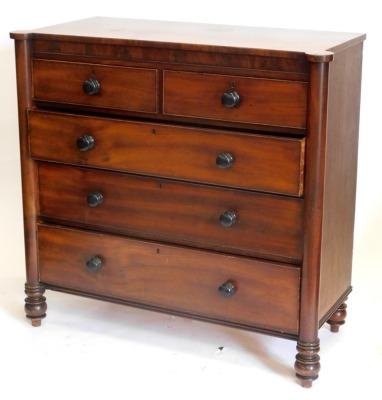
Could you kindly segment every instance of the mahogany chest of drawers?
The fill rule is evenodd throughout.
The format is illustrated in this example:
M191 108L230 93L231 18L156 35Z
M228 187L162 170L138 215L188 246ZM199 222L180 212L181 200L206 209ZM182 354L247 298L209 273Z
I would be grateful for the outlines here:
M15 40L27 271L25 314L36 327L46 315L45 288L186 316L297 340L296 374L306 388L319 376L319 327L327 321L336 332L346 317L345 301L351 290L351 274L362 53L364 35L102 18L93 18L32 31L10 33Z

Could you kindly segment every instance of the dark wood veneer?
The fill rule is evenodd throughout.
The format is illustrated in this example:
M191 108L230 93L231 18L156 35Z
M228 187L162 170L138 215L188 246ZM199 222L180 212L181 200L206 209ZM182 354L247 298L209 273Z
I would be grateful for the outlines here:
M284 138L254 134L245 134L237 131L231 132L207 129L199 129L182 126L138 122L35 111L29 111L29 130L30 156L35 159L139 174L178 179L230 187L297 196L303 196L305 149L305 139ZM95 146L88 151L79 151L76 145L78 138L85 134L93 136ZM233 158L232 166L225 169L217 168L216 161L218 155L230 153Z
M72 63L56 61L34 60L32 68L33 95L35 100L48 101L54 103L77 104L129 110L150 113L157 113L157 71L153 69L130 68L81 63ZM83 82L90 78L100 81L100 92L94 95L87 95L83 89Z
M248 78L231 75L206 74L172 71L164 71L163 114L185 116L218 120L224 120L278 126L283 126L304 129L306 125L306 84L301 82ZM240 94L240 104L236 107L228 109L221 104L221 98L224 92L233 89Z
M347 298L350 292L355 199L363 34L320 32L106 18L92 18L37 30L10 33L15 41L26 261L25 310L34 327L46 316L45 288L191 317L296 340L298 345L294 371L304 387L310 387L320 371L318 328L327 321L334 333L345 323Z
M289 261L298 264L302 257L302 219L303 201L299 199L276 196L190 184L178 183L172 181L137 177L119 174L45 164L39 165L40 214L42 218L57 218L69 224L76 222L101 227L110 231L121 230L146 238L154 237L175 243L191 244L196 247L218 249L231 253L259 256L263 258ZM221 225L219 218L226 211L234 211L238 219L233 226L228 228ZM103 195L103 202L99 206L91 207L87 204L87 194L98 191Z
M52 227L41 225L39 230L40 278L42 282L50 284L147 304L152 306L165 307L183 312L191 312L214 318L272 329L293 334L297 332L299 268L260 261L180 248L153 242L145 242L113 236ZM220 296L217 288L229 278L237 283L237 293L227 299ZM102 254L102 267L97 273L89 272L86 268L86 263L91 256Z

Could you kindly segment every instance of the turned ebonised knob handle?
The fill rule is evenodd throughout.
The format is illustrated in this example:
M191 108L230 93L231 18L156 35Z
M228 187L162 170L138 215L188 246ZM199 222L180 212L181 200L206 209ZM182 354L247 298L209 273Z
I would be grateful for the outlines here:
M231 108L236 107L238 106L240 102L240 98L239 94L235 91L227 91L222 95L221 100L223 105L227 108Z
M235 294L236 290L237 290L235 282L231 281L233 280L228 280L219 287L218 290L219 294L223 297L227 298Z
M92 79L88 79L83 82L83 89L86 94L91 95L97 94L100 91L101 87L101 86L98 80L91 78Z
M87 195L87 204L91 207L95 207L103 203L103 197L102 193L98 192L92 192Z
M236 222L237 218L235 213L232 211L227 211L222 214L221 215L219 221L220 219L220 224L224 227L229 227L233 226Z
M232 155L228 153L221 153L223 154L219 154L216 159L216 164L218 168L225 169L231 167L234 161L234 159Z
M92 256L86 263L86 267L88 271L94 273L100 270L102 266L102 262L100 258L96 256Z
M81 151L85 151L89 150L94 147L95 143L94 138L90 135L86 135L86 134L78 138L76 144L77 144L77 148Z

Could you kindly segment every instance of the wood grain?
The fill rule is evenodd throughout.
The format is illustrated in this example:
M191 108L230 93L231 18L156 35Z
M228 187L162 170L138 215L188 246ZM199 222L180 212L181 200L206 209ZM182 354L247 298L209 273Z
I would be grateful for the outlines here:
M330 73L327 147L325 185L325 193L323 217L323 231L321 277L322 287L320 291L320 304L319 315L320 319L335 309L344 299L351 290L354 221L355 215L358 141L358 132L360 109L362 58L362 44L339 54L330 66Z
M251 78L227 75L202 74L186 72L164 71L163 94L164 114L220 120L243 122L268 125L292 127L302 129L306 127L306 95L307 85L303 82L298 82ZM240 106L228 109L222 105L221 98L224 92L231 90L233 86L240 96Z
M218 255L208 252L192 250L156 243L139 241L126 238L45 226L39 226L38 232L39 242L40 274L42 282L133 301L180 311L192 313L254 326L292 333L297 333L299 291L299 268L236 257ZM237 283L237 291L231 298L221 298L217 289L229 278ZM86 268L86 261L95 254L102 259L102 268L96 273L89 272Z
M192 23L171 21L163 21L101 17L95 17L77 21L73 21L28 32L14 32L10 35L15 39L26 38L53 40L67 40L85 43L104 43L109 45L130 46L142 45L148 47L170 48L180 50L230 53L237 54L255 54L285 58L300 58L305 55L317 61L330 61L334 52L339 51L363 41L366 35L351 33L258 27Z
M67 224L79 223L110 230L124 230L132 234L147 238L154 237L169 242L186 244L197 247L217 249L231 253L262 256L271 259L282 259L297 263L302 259L302 221L303 200L255 193L180 183L165 180L141 178L128 175L46 164L41 164L39 168L40 214L42 218L58 219ZM225 211L233 211L237 216L237 222L230 228L223 227L218 220ZM98 207L89 207L87 203L87 194L96 191L100 192L105 200Z
M16 60L27 273L26 314L37 327L46 313L45 288L186 316L297 340L296 374L304 387L310 387L320 372L318 327L328 320L336 332L346 315L344 301L350 292L355 198L362 50L363 34L320 32L96 17L35 30L10 33L16 44ZM238 92L240 99L232 109L222 105L221 97L225 91ZM87 79L97 79L102 89L95 95L86 95L82 86ZM77 148L77 139L84 135L92 135L96 145L84 152ZM217 169L216 157L225 152L235 160L228 169ZM87 204L87 195L96 191L103 194L103 202L93 208ZM225 228L218 220L226 211L235 224ZM233 295L225 299L218 293L222 284Z
M161 177L171 178L239 188L299 196L303 195L304 171L304 154L305 140L224 131L220 131L159 124L127 121L36 111L30 111L29 115L30 153L32 157L38 159ZM94 149L84 152L79 151L76 145L77 139L84 134L91 135L95 141ZM223 170L216 166L216 157L223 153L229 153L235 158L232 167Z
M58 61L33 60L33 91L35 100L41 100L55 103L87 105L91 106L129 110L150 113L157 113L157 71L153 69L128 68L95 64L62 62ZM96 79L102 85L99 93L92 95L87 95L83 90L82 86L84 81L91 78Z

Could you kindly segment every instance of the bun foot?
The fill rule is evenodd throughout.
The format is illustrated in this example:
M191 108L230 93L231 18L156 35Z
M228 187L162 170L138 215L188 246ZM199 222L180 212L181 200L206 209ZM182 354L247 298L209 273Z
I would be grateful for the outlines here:
M347 305L343 302L327 321L330 326L330 331L334 333L340 332L339 331L340 326L344 324L345 323L345 319L347 315L347 310L346 312Z
M27 296L25 299L25 308L26 316L31 322L32 326L37 327L41 325L41 320L46 317L46 309L47 311L46 299L43 295L45 290L42 286L38 285L33 285L25 284L25 292Z

